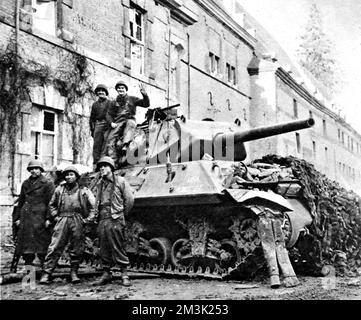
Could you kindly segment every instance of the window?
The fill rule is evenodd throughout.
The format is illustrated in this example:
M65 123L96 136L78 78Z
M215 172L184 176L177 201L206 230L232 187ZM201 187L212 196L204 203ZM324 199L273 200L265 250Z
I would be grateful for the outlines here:
M35 29L51 35L56 36L56 1L48 0L32 0L32 6L33 28Z
M323 134L326 135L327 135L327 129L326 124L326 120L323 120Z
M297 100L295 99L293 99L293 109L294 117L297 118L298 118L298 107Z
M236 85L236 71L235 67L232 66L228 63L226 63L227 80L229 84Z
M342 143L344 146L345 142L345 137L344 132L341 132L341 137Z
M144 16L140 10L133 8L132 7L129 11L130 36L131 38L131 67L132 71L139 75L144 75Z
M309 111L309 118L313 118L313 112L311 111Z
M298 133L296 133L296 137L297 151L299 154L301 151L301 147L300 134Z
M219 75L220 73L220 58L214 54L210 52L209 54L210 70L211 74L215 75Z
M325 159L328 160L328 149L329 148L325 147Z
M342 130L338 129L338 139L339 143L341 139L341 131Z
M31 115L31 156L42 161L45 167L49 168L55 164L56 154L57 121L57 114L51 111L45 110L37 106L33 105Z
M236 85L237 81L236 83L236 71L235 67L232 66L231 69L231 79L232 77L231 82L234 84L232 85Z

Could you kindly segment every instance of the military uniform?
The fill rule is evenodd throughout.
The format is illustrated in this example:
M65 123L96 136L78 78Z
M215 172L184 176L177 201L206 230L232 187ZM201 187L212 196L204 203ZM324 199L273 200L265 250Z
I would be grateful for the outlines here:
M14 252L19 256L22 255L27 265L31 265L34 259L36 253L41 263L43 263L51 237L51 233L46 227L45 223L50 217L48 205L54 191L54 184L43 176L42 175L37 178L33 178L31 177L23 182L18 202L18 207L14 214L13 221L20 221L19 229L17 235L17 245Z
M128 182L124 178L113 175L110 180L104 177L100 181L97 186L98 222L99 220L98 230L98 234L100 250L99 252L104 270L109 268L114 265L120 266L123 270L129 263L129 260L125 251L125 241L126 241L124 232L125 224L125 215L129 212L133 205L134 197Z
M94 102L91 108L91 113L89 121L90 130L94 140L93 147L93 162L95 165L98 161L102 153L102 151L105 147L106 142L109 128L109 124L106 117L108 110L111 105L111 101L107 99L101 100L103 99L99 99ZM94 92L96 92L101 89L105 91L108 96L108 91L104 85L98 85Z
M133 140L136 127L136 121L135 117L136 113L136 107L138 106L148 108L150 104L149 97L144 91L142 94L143 98L141 99L137 97L128 95L122 96L118 95L115 101L111 105L108 110L107 116L107 121L110 123L115 123L118 125L114 128L109 129L106 145L103 155L109 155L113 160L117 160L116 146L117 140L122 136L122 145L126 146ZM120 85L125 85L121 81L115 86Z
M133 206L134 198L130 185L124 178L114 175L114 161L109 157L102 157L98 163L96 168L104 171L104 167L109 166L111 171L106 172L98 182L96 186L97 191L96 198L96 209L98 221L99 256L100 256L104 272L98 283L100 285L107 283L111 281L111 275L110 268L117 265L122 271L123 286L127 286L131 285L126 269L129 264L129 260L125 250L125 244L126 240L125 235L125 218Z
M54 228L51 244L49 246L45 262L44 271L51 275L56 267L57 263L67 244L70 243L69 250L71 268L77 272L84 249L84 223L90 221L94 218L95 200L94 196L90 190L84 187L80 188L76 182L74 186L64 185L57 187L49 205L51 215L57 222Z

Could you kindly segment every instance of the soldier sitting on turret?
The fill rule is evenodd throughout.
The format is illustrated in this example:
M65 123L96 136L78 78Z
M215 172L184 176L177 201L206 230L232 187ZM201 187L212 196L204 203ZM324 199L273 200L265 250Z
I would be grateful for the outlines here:
M111 126L105 148L104 153L116 161L118 157L116 152L117 140L121 137L121 156L124 156L127 149L131 141L133 140L136 127L135 115L137 106L148 108L150 104L148 96L142 84L140 87L140 91L143 97L142 99L134 96L127 95L128 87L123 81L119 81L114 88L119 92L115 102L109 109L107 115L107 119Z

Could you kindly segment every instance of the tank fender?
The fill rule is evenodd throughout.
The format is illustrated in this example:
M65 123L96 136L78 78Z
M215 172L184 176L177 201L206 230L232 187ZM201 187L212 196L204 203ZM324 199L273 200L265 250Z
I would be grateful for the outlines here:
M266 192L264 191L260 191L244 189L226 189L227 193L237 202L246 206L261 206L270 207L270 209L281 211L293 211L293 207L288 201L288 200L277 194L271 191Z
M309 210L297 199L288 199L294 209L293 211L289 212L284 212L287 214L291 227L291 236L288 242L287 247L291 247L295 245L297 241L301 231L304 231L306 227L310 225L313 221L312 216Z

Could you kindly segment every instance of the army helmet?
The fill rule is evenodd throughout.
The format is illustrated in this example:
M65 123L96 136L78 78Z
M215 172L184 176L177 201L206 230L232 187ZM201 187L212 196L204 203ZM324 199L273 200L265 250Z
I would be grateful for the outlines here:
M97 171L99 171L101 163L102 164L108 164L111 168L113 172L115 169L115 165L114 161L111 157L107 156L105 156L101 158L97 163Z
M40 160L36 159L30 161L27 167L28 172L29 171L33 168L38 168L42 171L40 172L44 172L44 168L43 164Z
M115 88L116 90L118 86L124 86L128 92L128 87L126 83L123 81L118 81L115 86Z
M104 84L98 84L94 91L96 95L99 90L103 90L105 91L107 96L109 95L107 88Z
M77 180L80 176L80 174L76 167L71 165L71 166L66 167L63 171L63 175L65 178L66 173L69 172L74 172L76 174L77 178Z

